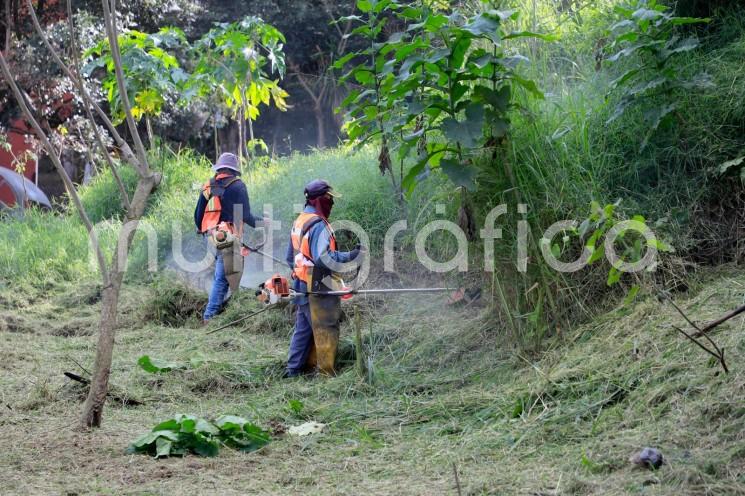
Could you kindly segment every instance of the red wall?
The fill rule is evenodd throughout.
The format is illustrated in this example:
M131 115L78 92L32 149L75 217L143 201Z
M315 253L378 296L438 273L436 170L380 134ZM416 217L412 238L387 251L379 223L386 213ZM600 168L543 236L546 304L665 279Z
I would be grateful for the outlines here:
M25 153L30 147L26 142L25 137L25 133L30 132L25 123L21 120L17 120L12 123L9 130L7 138L12 148L12 154L4 149L0 147L0 166L14 170L13 164L13 154L19 156ZM3 184L0 188L0 201L10 205L15 205L15 198L9 187ZM26 164L25 176L32 182L36 183L37 165L36 161L29 160Z

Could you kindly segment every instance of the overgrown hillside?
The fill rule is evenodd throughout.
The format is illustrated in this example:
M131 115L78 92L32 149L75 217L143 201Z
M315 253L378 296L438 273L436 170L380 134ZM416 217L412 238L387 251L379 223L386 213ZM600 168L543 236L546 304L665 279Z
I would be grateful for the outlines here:
M33 247L49 250L29 259L8 255L4 289L0 290L3 345L2 423L10 449L0 459L10 493L200 493L210 487L222 494L267 493L347 494L353 492L400 494L456 494L455 466L463 494L741 494L745 492L743 440L745 413L739 401L745 381L738 357L745 349L741 318L721 328L713 335L729 356L730 375L671 327L686 325L671 307L649 296L569 330L540 349L524 349L496 315L490 298L463 308L449 306L443 297L360 299L346 306L349 317L361 311L364 351L372 367L363 381L355 373L352 318L343 322L342 374L334 379L281 379L292 323L285 310L276 310L210 336L197 323L207 297L169 276L134 280L125 289L112 376L113 389L103 429L87 435L70 427L85 391L62 375L65 371L85 376L94 347L101 289L89 271L86 251L70 249L86 242L82 229L65 215L32 213L21 223L5 223L16 228L14 249ZM333 152L309 157L298 157L252 175L254 198L280 198L278 210L284 219L303 175L328 176L345 194L338 213L365 222L392 222L401 213L393 203L382 201L388 185L376 172L370 156ZM271 444L255 455L240 455L224 449L216 460L193 458L159 460L124 454L125 447L154 424L179 412L214 418L222 414L240 414L273 433ZM686 280L690 292L673 296L686 312L700 322L708 321L743 303L745 277L737 266L725 266ZM204 178L207 165L187 157L164 164L168 180L152 204L149 216L159 232L167 232L171 218L189 225L194 192L182 186ZM667 463L657 472L634 468L627 459L646 445L661 449ZM227 323L258 308L248 290L215 324ZM311 420L327 424L325 433L301 439L285 433L289 427ZM179 368L166 374L148 374L136 363L143 354ZM433 280L410 266L394 284L417 286ZM93 207L105 178L83 193ZM382 197L377 204L366 203L376 184ZM169 164L178 164L184 175L169 175ZM27 277L11 280L10 268ZM123 406L130 400L144 403L139 406ZM355 179L368 170L364 184Z
M614 1L415 2L406 9L394 2L360 0L349 28L359 23L348 55L336 66L316 54L304 62L340 88L343 71L352 96L341 107L355 118L346 128L352 142L306 154L254 157L241 163L254 214L270 213L282 226L264 249L283 259L290 228L308 180L324 177L344 196L336 201L331 219L354 221L369 234L372 271L365 288L445 287L478 290L479 299L455 304L442 295L359 297L345 303L338 376L285 379L283 375L294 319L290 308L274 308L243 322L234 322L262 308L248 286L205 328L201 320L212 269L189 274L175 262L180 237L186 260L197 261L207 255L207 242L194 231L193 211L201 186L211 175L211 160L162 136L151 136L146 154L151 169L164 177L150 198L128 259L119 309L108 398L100 430L82 431L76 422L89 387L72 379L91 375L105 293L84 227L68 197L57 198L53 210L27 209L21 218L0 213L0 427L6 447L0 455L3 494L244 494L745 495L745 320L741 315L714 329L710 338L723 349L728 369L681 334L690 327L673 303L696 323L710 322L745 303L745 63L745 11L735 2L632 2L634 10ZM137 438L180 413L213 420L225 414L243 417L271 435L268 445L244 454L223 446L215 459L193 455L158 458L124 451ZM128 216L109 165L77 191L108 257ZM425 269L415 243L423 227L435 219L462 227L469 269L439 273ZM660 252L650 270L625 274L606 260L603 240L614 226L629 219L657 234L653 243L633 233L616 239L622 261L634 261L652 247ZM138 37L169 63L160 36L176 36L183 74L199 65L178 30ZM425 250L435 262L453 258L461 247L457 236L439 230L426 239ZM394 271L384 271L382 256L387 231L401 220L408 224L394 239ZM645 447L660 449L665 463L657 470L636 466L629 459ZM547 254L567 263L588 253L592 263L577 272L557 272L548 265ZM321 433L296 437L289 429L311 421L326 424ZM115 157L130 196L139 174ZM262 258L251 254L247 278L263 281ZM551 239L543 239L546 228L563 219L577 222ZM162 101L164 122L175 118L174 98ZM272 57L282 52L281 36L271 30ZM351 249L359 240L342 231L338 244ZM263 243L261 230L250 230L250 243ZM501 236L488 237L491 221ZM168 91L190 93L178 84Z
M565 341L537 354L515 350L505 338L504 330L487 320L480 308L449 308L440 297L355 301L364 315L363 344L372 365L370 382L361 381L354 370L350 320L343 325L342 374L330 380L280 379L292 323L281 309L211 336L197 326L197 311L205 297L188 289L130 286L126 290L112 378L114 388L103 429L86 434L69 427L80 408L81 389L63 377L63 371L83 375L93 351L98 292L68 282L53 293L2 291L3 382L1 423L7 447L0 459L5 492L29 494L171 494L175 493L266 494L457 494L455 469L463 494L744 494L745 411L741 401L745 380L739 356L745 349L742 318L722 327L713 336L730 356L730 375L671 328L686 325L673 309L652 299L613 311L570 332ZM216 460L191 456L161 460L124 454L126 446L156 423L177 413L214 417L225 413L244 416L272 433L272 442L259 453L243 455L224 449ZM707 272L677 304L699 321L711 320L743 302L744 274L731 266ZM658 472L635 468L627 459L645 446L659 447L667 462ZM163 374L149 374L139 367L136 360L144 354L184 368ZM325 432L304 439L289 435L287 428L311 420L327 424ZM256 307L249 295L219 320L224 323ZM142 406L121 406L124 399L142 401Z

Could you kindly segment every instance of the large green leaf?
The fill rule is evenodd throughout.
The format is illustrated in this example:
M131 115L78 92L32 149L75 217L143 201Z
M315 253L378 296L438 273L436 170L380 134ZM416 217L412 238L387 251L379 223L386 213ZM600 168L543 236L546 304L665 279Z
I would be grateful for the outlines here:
M632 13L631 17L637 20L637 22L644 21L649 21L654 20L664 15L662 12L651 9L641 8Z
M195 434L187 435L186 436L188 440L184 443L187 446L197 454L206 457L215 457L219 452L219 442L195 432Z
M707 23L711 22L711 18L705 18L683 17L673 17L669 19L673 25L682 25L703 23Z
M607 59L610 62L616 62L621 58L630 56L640 50L647 50L659 47L665 43L663 40L653 40L651 41L636 43L621 50Z
M670 43L668 43L666 50L664 50L663 57L668 57L675 54L680 53L691 51L697 48L700 44L698 39L694 37L689 37L679 42L675 39Z
M471 45L472 40L468 38L461 38L454 43L450 56L451 63L450 66L451 70L454 69L458 69L462 67L466 58L466 54Z
M509 106L511 98L511 88L508 86L504 86L496 90L482 85L474 87L474 96L478 99L490 105L495 109L501 112L505 112Z
M356 6L357 4L357 9L361 11L363 13L367 13L371 12L373 7L373 3L369 0L358 0Z
M462 122L450 117L442 121L440 128L448 140L453 144L457 143L466 148L474 148L483 139L483 133L484 119L485 115L483 106L479 104L470 104L466 110L466 119Z
M258 450L270 442L270 435L266 432L257 426L249 423L244 425L243 434L242 438L236 438L235 441L236 446L240 451L247 452Z
M528 31L521 31L517 32L512 32L508 34L503 37L504 40L512 39L521 38L527 37L540 39L544 41L551 42L557 41L559 38L555 35L534 32Z
M179 438L178 434L169 430L159 430L147 433L136 440L130 445L130 451L140 452L149 450L152 445L161 437L172 441L177 441Z
M499 20L485 14L480 14L463 27L462 30L469 33L474 36L479 37L484 37L488 38L495 43L498 43L500 39L499 26Z
M536 98L540 99L544 99L545 97L538 87L535 81L531 80L525 79L516 75L512 75L512 80L533 94Z
M173 362L169 362L148 356L149 355L144 355L138 359L138 363L142 369L150 373L166 373L173 370L185 368L185 365Z
M181 427L181 420L177 418L173 418L158 424L153 428L153 432L158 431L168 431L179 432Z
M628 70L619 77L611 82L610 84L612 88L615 88L622 85L640 73L640 69L636 68Z
M668 105L648 111L645 115L646 119L652 123L643 140L641 146L641 150L645 149L650 140L664 120L673 112L678 108L676 102Z
M361 68L354 71L354 76L357 82L363 85L373 85L375 82L375 77L372 71L365 68Z
M442 159L440 162L440 167L446 175L456 186L465 188L472 191L475 187L475 179L478 172L475 167L462 164L455 159Z
M157 458L170 456L171 450L174 442L164 437L159 437L156 441L156 452L155 457Z
M244 427L242 426L249 422L244 418L238 416L230 415L224 415L215 420L214 424L222 431L231 432L239 431Z

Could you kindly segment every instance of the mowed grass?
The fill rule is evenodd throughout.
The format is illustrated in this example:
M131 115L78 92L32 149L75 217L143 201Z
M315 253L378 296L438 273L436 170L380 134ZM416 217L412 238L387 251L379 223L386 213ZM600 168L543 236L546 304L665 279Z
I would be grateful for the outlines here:
M279 309L211 336L197 326L196 314L171 320L163 290L142 286L126 286L111 378L116 396L137 398L145 405L129 408L110 400L102 428L90 433L76 430L82 395L62 374L90 368L94 351L98 290L80 282L43 293L28 286L1 291L0 332L3 353L0 404L4 447L0 459L5 494L457 494L454 470L458 472L462 494L745 494L745 377L741 357L745 349L742 317L722 326L713 336L727 351L731 373L727 376L696 347L680 337L670 326L685 324L671 308L650 298L629 309L618 309L576 330L538 355L510 350L501 328L489 323L489 308L449 308L440 297L356 301L364 316L363 337L373 365L371 384L359 379L351 366L351 322L343 323L342 372L337 378L280 379L291 328L291 315ZM272 442L261 451L245 455L224 448L214 460L193 456L161 460L124 453L128 444L158 422L180 412L215 418L223 413L243 415L274 433ZM745 296L745 272L727 266L704 277L688 295L675 295L677 301L695 320L706 322L743 303ZM626 460L643 446L659 447L668 462L657 473L635 468ZM142 354L186 365L186 369L160 375L147 374L135 364ZM324 433L300 439L282 432L309 419L329 425ZM257 307L246 291L221 319L224 323ZM198 308L204 297L186 290L172 291L185 308ZM303 403L299 411L290 407L291 399Z

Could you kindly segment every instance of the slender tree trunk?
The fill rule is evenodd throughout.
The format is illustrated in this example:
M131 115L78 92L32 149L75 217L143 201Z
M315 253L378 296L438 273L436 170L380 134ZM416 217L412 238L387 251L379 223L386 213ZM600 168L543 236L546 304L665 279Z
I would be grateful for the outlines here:
M11 8L13 16L12 28L13 27L18 26L20 25L19 10L18 0L5 0L7 1L11 1Z
M101 316L99 326L99 333L93 370L95 375L91 378L90 390L83 407L82 422L83 426L87 428L101 426L103 410L108 392L108 383L110 374L117 321L118 301L121 288L122 274L112 275L111 285L103 290Z
M150 118L149 117L145 117L146 129L148 135L148 139L150 146L151 150L155 148L155 142L154 135Z
M216 119L213 119L214 138L215 144L214 142L215 150L215 163L216 163L218 159L220 154L219 137L219 136Z
M11 13L11 0L5 0L5 31L4 50L10 50L11 44L11 39L13 27L13 19Z
M237 120L238 128L238 147L237 154L238 152L239 163L243 163L242 162L244 156L243 152L244 146L243 147L244 136L243 111L242 108L238 111L238 122Z
M134 166L139 176L137 188L127 210L127 223L123 226L118 238L117 249L110 269L92 223L73 183L60 160L60 151L52 143L48 135L51 131L45 122L43 126L37 117L33 103L18 85L4 55L0 51L0 70L26 120L30 124L63 181L71 200L88 232L96 257L103 284L102 312L99 327L100 334L90 389L81 418L82 427L98 427L101 423L102 414L108 389L108 380L111 370L113 347L117 320L118 300L126 267L126 259L132 244L138 223L144 212L148 197L161 181L162 175L150 169L147 159L147 153L140 137L127 94L118 43L117 29L114 20L117 0L103 0L104 22L110 46L127 125L134 141L136 156L121 137L110 120L87 94L79 74L75 73L63 62L47 39L35 15L31 16L41 37L58 65L76 84L80 90L90 119L94 108L114 136L126 160ZM28 0L28 7L32 15L35 11L32 1ZM68 14L71 18L71 4L68 0ZM71 23L71 35L74 47L74 36ZM127 198L126 190L122 190L123 198ZM102 152L107 153L104 146Z
M317 124L317 148L322 149L326 147L326 141L325 122L323 109L321 105L317 104L314 107L314 111Z
M128 214L129 222L122 227L117 243L117 247L112 264L109 285L103 289L102 307L99 325L99 335L89 393L84 404L81 422L84 428L100 427L102 420L102 414L108 392L108 383L111 370L112 359L117 323L118 303L123 279L126 272L127 259L134 237L139 220L144 213L147 201L154 188L159 184L161 177L158 173L151 176L140 179L131 202L132 207Z

